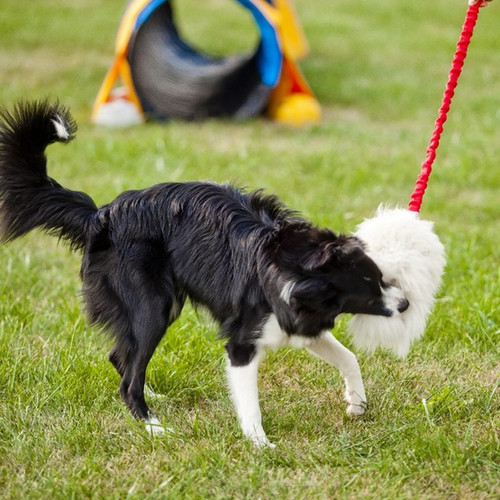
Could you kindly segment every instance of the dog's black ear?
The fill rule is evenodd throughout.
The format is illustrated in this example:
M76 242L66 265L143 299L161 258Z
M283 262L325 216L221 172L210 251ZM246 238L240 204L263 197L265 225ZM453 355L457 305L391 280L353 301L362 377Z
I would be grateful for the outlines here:
M353 263L361 259L366 256L365 247L361 240L355 237L351 236L341 236L338 240L338 246L337 255L340 261L345 262L349 262Z
M331 242L320 242L315 248L311 249L308 254L304 255L304 259L301 263L302 269L306 271L313 271L321 269L333 260L337 260L336 256L338 251L335 244Z
M302 266L305 271L323 271L329 268L342 267L349 267L365 256L365 250L361 241L354 237L340 235L336 236L329 231L323 230L320 234L322 238L318 242L316 247L311 250L304 261Z
M321 269L330 262L338 260L338 253L341 252L343 237L339 237L329 230L325 229L309 228L302 228L298 229L291 227L283 229L280 234L279 243L278 261L280 266L299 271L313 272Z

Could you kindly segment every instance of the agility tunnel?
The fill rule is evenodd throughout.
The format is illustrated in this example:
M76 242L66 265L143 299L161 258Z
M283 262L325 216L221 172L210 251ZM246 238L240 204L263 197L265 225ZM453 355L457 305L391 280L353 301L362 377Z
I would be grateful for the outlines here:
M308 46L290 0L234 0L248 11L255 23L259 36L257 47L248 53L217 57L199 51L184 40L175 22L175 2L171 0L131 0L124 14L116 38L114 61L106 76L95 101L92 118L95 123L112 126L127 125L140 122L146 118L162 120L170 119L197 120L212 117L248 118L265 113L272 119L296 125L319 121L321 113L319 104L298 66L298 60L307 54Z

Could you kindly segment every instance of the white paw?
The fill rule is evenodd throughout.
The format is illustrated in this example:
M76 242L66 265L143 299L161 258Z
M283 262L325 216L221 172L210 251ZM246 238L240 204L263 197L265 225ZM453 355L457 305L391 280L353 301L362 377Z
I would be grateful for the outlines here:
M268 448L273 449L277 446L276 445L269 441L267 437L265 435L263 436L248 436L252 443L259 448Z
M175 432L169 428L164 428L159 420L155 417L151 417L144 421L145 428L148 433L153 436L164 435L166 432L172 434Z
M348 403L347 414L352 416L361 415L365 413L367 406L366 398L363 391L362 395L355 391L346 391L345 398Z
M255 425L243 427L243 431L245 436L251 440L254 445L260 448L264 448L267 447L272 449L276 447L276 445L270 442L265 433L261 425Z
M347 408L347 414L351 416L363 415L365 413L366 409L365 404L361 405L353 405L349 404Z

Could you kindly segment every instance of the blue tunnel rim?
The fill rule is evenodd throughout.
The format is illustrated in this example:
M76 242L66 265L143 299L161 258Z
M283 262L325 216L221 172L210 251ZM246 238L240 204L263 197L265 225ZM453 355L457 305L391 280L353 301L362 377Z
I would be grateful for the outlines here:
M234 0L250 12L256 24L260 34L260 41L256 53L257 67L261 81L265 86L274 87L278 84L281 74L283 59L283 54L277 29L266 17L262 11L252 0ZM148 20L155 11L164 4L171 2L171 0L151 0L142 10L138 16L134 28L135 34ZM265 0L270 4L271 0Z

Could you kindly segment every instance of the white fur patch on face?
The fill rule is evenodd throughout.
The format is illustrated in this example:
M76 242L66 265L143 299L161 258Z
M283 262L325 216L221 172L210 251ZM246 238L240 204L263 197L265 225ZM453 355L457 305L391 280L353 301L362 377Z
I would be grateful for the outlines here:
M446 261L444 247L433 230L433 223L420 219L418 213L403 209L392 209L380 207L374 218L366 220L358 226L355 235L364 242L368 254L382 271L384 281L395 285L409 302L409 307L405 312L389 317L373 316L358 314L351 319L349 327L357 346L373 351L378 347L390 349L399 357L404 358L409 351L411 343L422 336L425 330L427 318L433 307L435 294L439 288Z
M65 125L63 120L59 116L55 116L57 117L51 120L55 128L56 133L60 140L67 140L70 138L70 134Z

